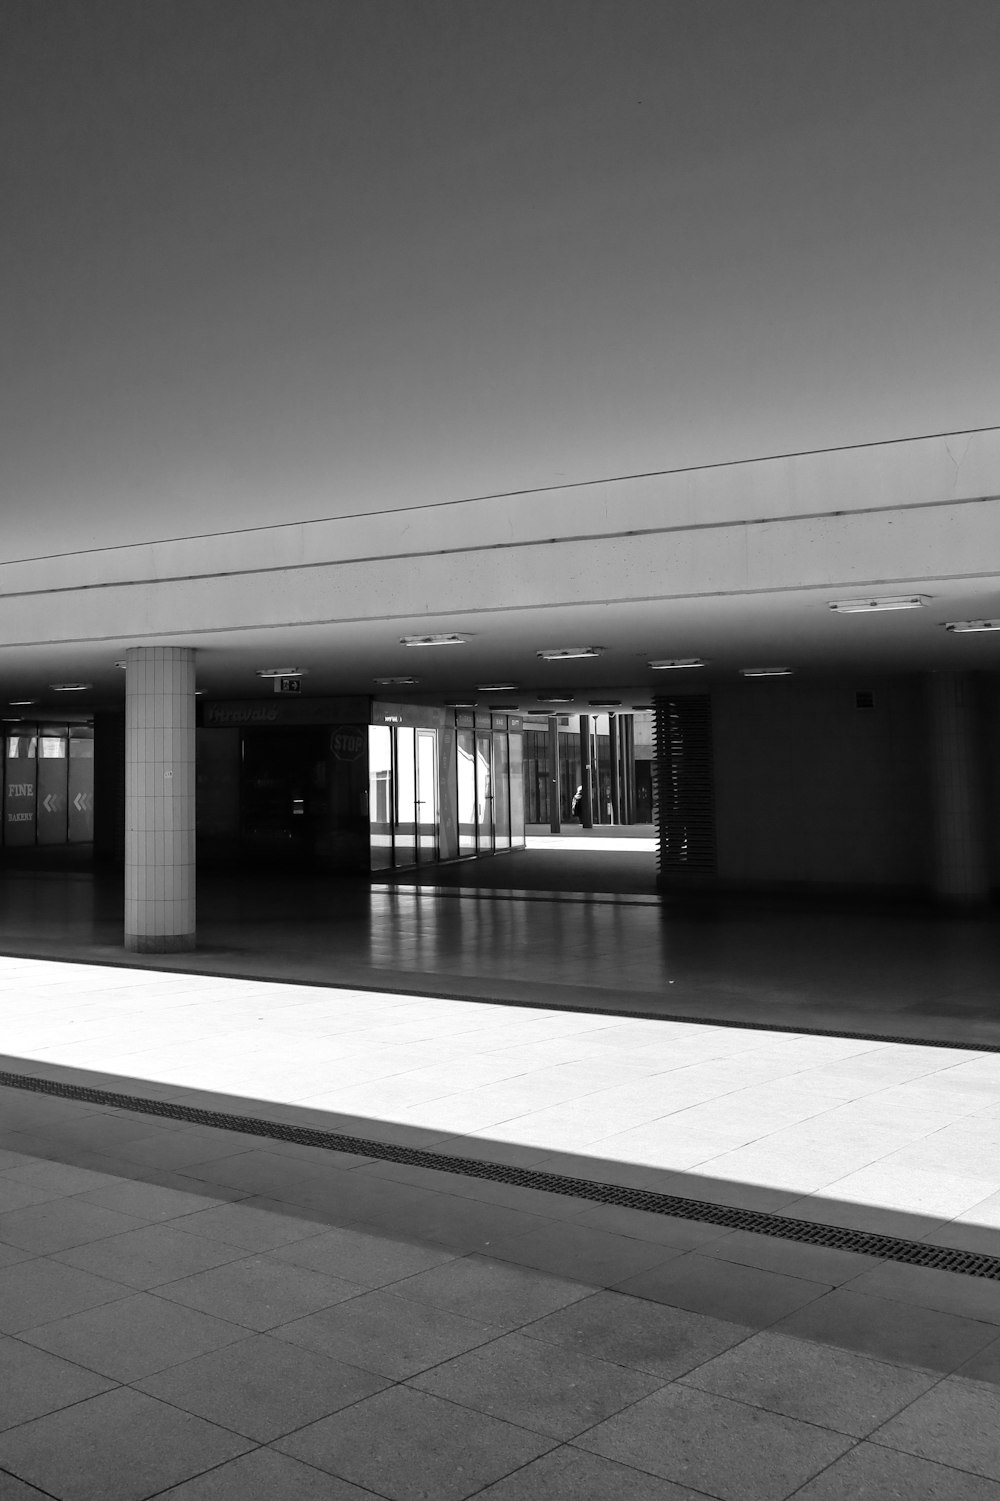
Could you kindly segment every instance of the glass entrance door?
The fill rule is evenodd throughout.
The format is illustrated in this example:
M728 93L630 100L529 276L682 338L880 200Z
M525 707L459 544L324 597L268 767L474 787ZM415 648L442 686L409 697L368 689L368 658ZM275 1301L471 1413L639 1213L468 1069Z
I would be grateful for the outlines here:
M492 735L489 731L476 732L476 803L477 849L481 852L493 851L493 788Z
M435 861L438 855L438 780L436 731L432 729L417 729L415 733L416 741L416 811L417 861Z

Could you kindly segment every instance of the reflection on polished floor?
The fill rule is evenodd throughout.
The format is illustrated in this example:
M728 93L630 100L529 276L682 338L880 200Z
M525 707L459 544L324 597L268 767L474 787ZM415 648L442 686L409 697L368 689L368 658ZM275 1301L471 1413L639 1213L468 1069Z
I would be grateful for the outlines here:
M945 917L929 906L736 899L694 905L660 901L653 891L653 856L568 850L532 850L432 869L419 883L244 878L210 870L199 874L199 947L195 955L151 958L156 967L544 1005L611 1009L711 1021L876 1034L920 1040L1000 1043L1000 927L995 910L979 917ZM123 963L121 878L84 871L8 871L0 875L0 952Z
M0 1090L0 1495L11 1501L47 1496L63 1501L271 1501L466 1501L705 1501L830 1501L898 1495L922 1501L1000 1501L1000 1302L996 1280L593 1200L585 1184L629 1183L778 1215L1000 1256L1000 1053L555 1010L122 967L9 958L0 961L5 1085ZM580 1179L580 1196L447 1170L457 1157L556 1171ZM301 1125L363 1137L347 1152L259 1133ZM237 1117L226 1130L197 1115L210 1109Z

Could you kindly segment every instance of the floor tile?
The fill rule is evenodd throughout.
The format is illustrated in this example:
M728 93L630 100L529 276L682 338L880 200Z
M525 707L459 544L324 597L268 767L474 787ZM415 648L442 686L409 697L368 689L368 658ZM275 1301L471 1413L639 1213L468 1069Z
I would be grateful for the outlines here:
M411 1379L411 1386L555 1438L568 1439L658 1388L659 1379L573 1350L514 1334L499 1339Z
M138 1392L119 1388L0 1434L0 1466L62 1501L138 1501L235 1456L249 1447L245 1439Z
M827 1292L827 1286L807 1280L721 1260L696 1252L692 1252L650 1270L622 1280L616 1290L757 1328L767 1327L793 1310L810 1304Z
M39 1254L43 1254L98 1240L136 1228L145 1223L142 1219L87 1203L77 1198L53 1200L0 1215L0 1240Z
M232 1195L228 1193L224 1199L207 1192L199 1192L164 1186L157 1182L136 1181L123 1178L119 1183L80 1195L82 1199L102 1207L137 1216L145 1221L154 1223L174 1219L227 1201Z
M268 1449L258 1449L161 1493L156 1501L378 1501L370 1491L361 1489L304 1463Z
M891 1363L921 1367L947 1374L996 1340L995 1327L952 1315L840 1289L833 1290L820 1300L798 1310L772 1327L774 1331L873 1356Z
M780 1273L831 1286L840 1285L879 1265L877 1258L849 1251L787 1240L780 1237L739 1230L718 1239L705 1248L704 1254L728 1261Z
M956 1368L955 1374L966 1378L1000 1386L1000 1338L977 1352L969 1361Z
M662 1389L575 1439L577 1446L702 1491L723 1501L781 1501L853 1445L851 1440L822 1428L674 1384Z
M14 1334L47 1320L53 1320L124 1297L129 1291L121 1284L45 1258L36 1258L5 1267L0 1278L0 1330Z
M992 1387L954 1377L940 1382L872 1434L873 1442L904 1451L925 1459L967 1470L1000 1483L1000 1392Z
M57 1191L40 1186L20 1182L7 1175L0 1175L0 1218L12 1211L45 1203L61 1196Z
M455 1259L456 1253L440 1247L399 1240L353 1228L334 1228L317 1236L285 1244L270 1253L275 1259L306 1267L371 1288L390 1284Z
M527 1337L556 1344L655 1375L665 1381L677 1377L746 1339L753 1332L747 1327L606 1290L579 1301L527 1325L520 1331Z
M265 1256L248 1257L171 1282L158 1288L159 1296L254 1330L263 1331L358 1295L363 1289L356 1284Z
M947 1271L887 1261L881 1266L860 1275L846 1285L848 1291L955 1314L1000 1327L1000 1286L996 1281Z
M122 1382L132 1381L245 1337L246 1331L238 1326L163 1300L151 1294L137 1293L126 1298L21 1332L20 1337L43 1349Z
M697 1388L860 1438L866 1436L892 1415L928 1390L937 1378L931 1373L912 1370L769 1332L762 1332L733 1349L688 1372L683 1381Z
M477 1494L476 1501L549 1501L705 1501L704 1493L694 1491L627 1466L566 1446L552 1451Z
M315 1352L263 1334L185 1362L136 1383L142 1391L262 1443L314 1422L385 1387L385 1379Z
M113 1384L108 1380L18 1340L0 1336L0 1429L6 1429L105 1391Z
M399 1297L429 1304L506 1329L512 1329L588 1295L593 1291L588 1285L505 1263L497 1263L480 1256L467 1256L396 1283L393 1290Z
M463 1501L490 1483L518 1469L551 1447L552 1441L502 1421L404 1387L395 1387L279 1441L275 1447L394 1501Z
M423 1303L403 1299L386 1290L375 1290L275 1329L275 1336L398 1381L497 1337L501 1331L488 1324Z
M546 1271L555 1275L600 1287L614 1285L629 1276L667 1262L681 1252L665 1246L659 1246L565 1221L551 1221L534 1230L511 1237L502 1235L490 1245L489 1256Z
M795 1493L795 1501L870 1501L1000 1501L1000 1485L965 1471L947 1467L865 1442L834 1462L830 1467Z
M81 1246L58 1252L54 1258L58 1262L110 1277L134 1289L146 1290L240 1258L247 1254L243 1249L177 1230L168 1224L154 1224Z
M245 1248L250 1251L264 1251L323 1232L328 1227L320 1220L307 1219L287 1212L287 1206L275 1200L254 1198L210 1208L186 1216L174 1226L185 1232Z

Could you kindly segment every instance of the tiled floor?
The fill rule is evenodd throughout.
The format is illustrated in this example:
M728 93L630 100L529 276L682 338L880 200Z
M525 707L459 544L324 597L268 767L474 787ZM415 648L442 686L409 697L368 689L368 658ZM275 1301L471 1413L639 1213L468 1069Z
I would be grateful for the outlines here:
M465 1501L757 1501L900 1497L921 1501L1000 1501L1000 1283L532 1189L8 1087L0 1094L0 1499L139 1501L155 1496L187 1501ZM131 969L2 959L0 998L6 1070L390 1140L767 1209L1000 1253L1000 1054L559 1012Z

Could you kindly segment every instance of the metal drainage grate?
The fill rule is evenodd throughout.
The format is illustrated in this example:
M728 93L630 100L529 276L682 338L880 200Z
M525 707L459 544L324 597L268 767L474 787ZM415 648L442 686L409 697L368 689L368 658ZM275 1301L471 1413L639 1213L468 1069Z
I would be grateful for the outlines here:
M886 1260L1000 1281L1000 1257L755 1211L569 1176L450 1155L256 1117L236 1115L30 1076L0 1071L0 1084L9 1087L278 1140L554 1193L589 1201L630 1208L818 1246L853 1251Z

